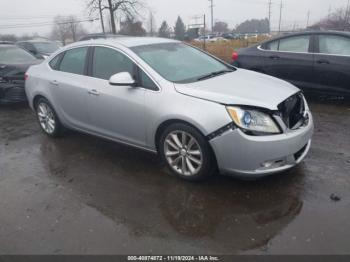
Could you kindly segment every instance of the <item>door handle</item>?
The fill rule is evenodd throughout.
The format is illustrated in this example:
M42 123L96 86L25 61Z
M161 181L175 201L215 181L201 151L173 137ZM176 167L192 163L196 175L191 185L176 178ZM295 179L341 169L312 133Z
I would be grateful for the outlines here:
M317 63L320 64L329 64L331 63L327 60L321 59L322 60L317 60Z
M54 81L50 81L50 84L57 86L59 85L59 82L56 80L52 80Z
M273 60L277 60L281 58L280 57L276 55L271 56L269 58Z
M100 94L97 90L93 89L91 90L88 91L88 92L90 95L99 96Z

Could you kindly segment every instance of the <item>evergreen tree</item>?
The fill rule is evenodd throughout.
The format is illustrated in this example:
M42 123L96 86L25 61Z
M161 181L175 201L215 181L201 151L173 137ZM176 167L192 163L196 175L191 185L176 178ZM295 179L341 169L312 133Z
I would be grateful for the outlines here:
M166 21L163 21L159 30L159 34L158 32L159 37L168 38L170 38L170 29Z
M185 25L182 20L180 16L179 16L176 22L175 31L175 38L178 40L183 41L185 38L186 29Z

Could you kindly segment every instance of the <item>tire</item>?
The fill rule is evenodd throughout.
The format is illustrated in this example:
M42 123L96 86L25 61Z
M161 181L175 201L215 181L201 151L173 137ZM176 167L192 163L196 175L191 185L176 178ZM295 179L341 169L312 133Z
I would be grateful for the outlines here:
M35 105L35 109L38 122L40 127L44 134L48 135L47 136L56 138L61 136L64 128L59 120L55 111L52 106L48 100L44 98L40 98L36 103Z
M158 150L163 161L170 171L170 172L183 179L190 181L201 181L213 175L216 166L215 159L210 146L207 140L201 133L191 126L183 123L176 123L167 127L160 138Z

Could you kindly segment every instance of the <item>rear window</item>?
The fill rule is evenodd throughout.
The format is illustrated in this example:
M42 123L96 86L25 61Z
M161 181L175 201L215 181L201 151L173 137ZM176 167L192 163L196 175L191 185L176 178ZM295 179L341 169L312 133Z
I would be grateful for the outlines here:
M82 47L84 48L78 48L67 51L66 51L61 63L60 66L59 70L64 72L83 75L84 74L85 64L87 53L88 48L86 47Z
M63 54L60 54L58 55L54 58L51 60L49 64L52 69L57 70L58 70L60 60Z
M0 47L0 63L30 63L36 60L36 58L32 55L26 51L22 49L15 46L10 46L6 47Z

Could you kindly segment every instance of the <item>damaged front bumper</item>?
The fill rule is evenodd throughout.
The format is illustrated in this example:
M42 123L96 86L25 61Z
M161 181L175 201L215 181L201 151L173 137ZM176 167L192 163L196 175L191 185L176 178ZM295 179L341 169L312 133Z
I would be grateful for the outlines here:
M210 143L215 153L219 168L221 173L231 175L247 178L258 178L282 172L290 169L301 163L308 153L310 149L312 136L314 128L313 119L311 113L309 113L309 120L307 125L297 130L284 133L279 135L267 136L251 136L247 135L239 129L232 129L217 137L211 140Z

